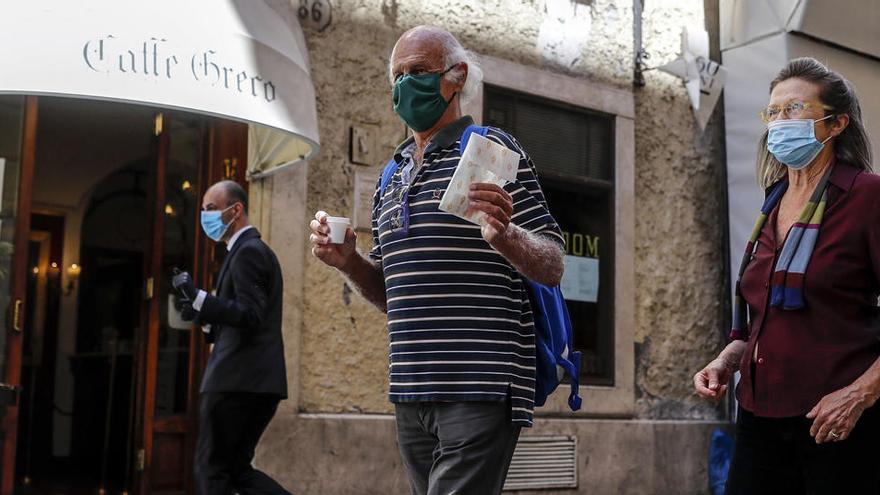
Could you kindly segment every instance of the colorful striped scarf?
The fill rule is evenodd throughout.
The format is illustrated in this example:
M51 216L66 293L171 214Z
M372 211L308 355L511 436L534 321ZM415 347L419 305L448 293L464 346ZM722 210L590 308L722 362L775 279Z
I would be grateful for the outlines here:
M817 185L798 220L791 228L787 236L781 253L777 260L771 279L770 305L787 310L799 310L805 306L803 290L805 273L813 252L827 203L827 186L833 167L829 167ZM767 219L788 188L788 180L784 179L771 186L752 231L740 267L735 287L735 299L733 311L733 327L729 337L734 340L748 338L747 306L742 296L740 286L742 277L756 250L758 239Z

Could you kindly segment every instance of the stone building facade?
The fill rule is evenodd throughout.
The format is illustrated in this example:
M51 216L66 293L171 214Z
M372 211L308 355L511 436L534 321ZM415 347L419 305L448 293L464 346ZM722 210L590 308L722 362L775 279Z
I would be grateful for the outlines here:
M487 85L601 113L613 121L614 204L614 383L582 387L585 407L579 414L565 411L564 396L538 411L536 426L522 435L576 437L578 487L540 493L690 494L707 492L706 461L711 430L727 421L726 409L702 403L693 395L691 376L723 346L726 321L725 228L723 124L719 107L704 133L698 129L682 81L659 71L646 71L644 87L633 87L633 3L607 0L333 0L331 23L321 31L304 28L317 100L322 152L306 165L251 184L254 218L277 253L285 271L285 334L291 391L260 446L256 463L299 494L405 494L408 489L395 441L392 407L388 400L388 342L383 315L357 295L339 275L310 256L307 223L316 210L357 218L359 184L374 184L381 168L406 132L392 109L387 67L391 50L399 35L414 25L433 24L447 29L481 59ZM695 24L717 34L717 14L701 1L650 0L643 14L643 38L650 65L659 65L679 56L681 27ZM367 136L368 165L351 163L352 129ZM277 1L275 9L293 18L300 3ZM466 110L482 118L482 92ZM359 248L365 252L372 246L369 232L359 232Z

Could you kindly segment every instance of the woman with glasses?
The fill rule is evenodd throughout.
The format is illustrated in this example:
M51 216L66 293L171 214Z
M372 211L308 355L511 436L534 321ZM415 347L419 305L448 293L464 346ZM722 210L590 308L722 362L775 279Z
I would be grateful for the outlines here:
M767 192L739 268L731 343L693 379L697 395L715 402L723 398L734 372L742 373L736 392L739 403L735 450L726 488L726 494L880 494L880 470L876 465L880 433L880 361L880 312L877 305L880 292L880 177L872 173L870 143L863 125L859 102L852 84L811 57L792 60L771 83L769 105L759 113L766 125L758 150L758 180Z

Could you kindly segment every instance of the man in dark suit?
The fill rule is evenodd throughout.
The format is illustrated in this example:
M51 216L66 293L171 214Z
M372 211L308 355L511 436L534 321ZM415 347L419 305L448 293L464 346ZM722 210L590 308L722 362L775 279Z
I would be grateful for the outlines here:
M222 181L209 188L204 197L201 221L204 233L216 242L225 242L228 252L218 276L215 296L195 287L189 273L181 272L174 275L173 284L181 296L183 317L202 325L206 340L213 345L200 389L200 428L195 461L196 486L200 495L257 494L289 494L286 490L264 473L253 468L251 464L259 439L272 418L280 401L288 397L282 335L282 273L275 254L260 238L260 233L249 223L247 214L248 200L245 191L234 181Z

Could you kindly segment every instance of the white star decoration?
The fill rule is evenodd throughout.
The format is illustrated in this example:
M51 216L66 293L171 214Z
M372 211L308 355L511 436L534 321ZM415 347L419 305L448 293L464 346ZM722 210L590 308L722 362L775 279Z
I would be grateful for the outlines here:
M719 64L709 59L709 44L708 33L703 29L686 27L682 30L681 39L681 53L678 59L657 68L660 70L675 75L683 80L700 128L705 129L706 124L716 104L726 77L726 69Z

